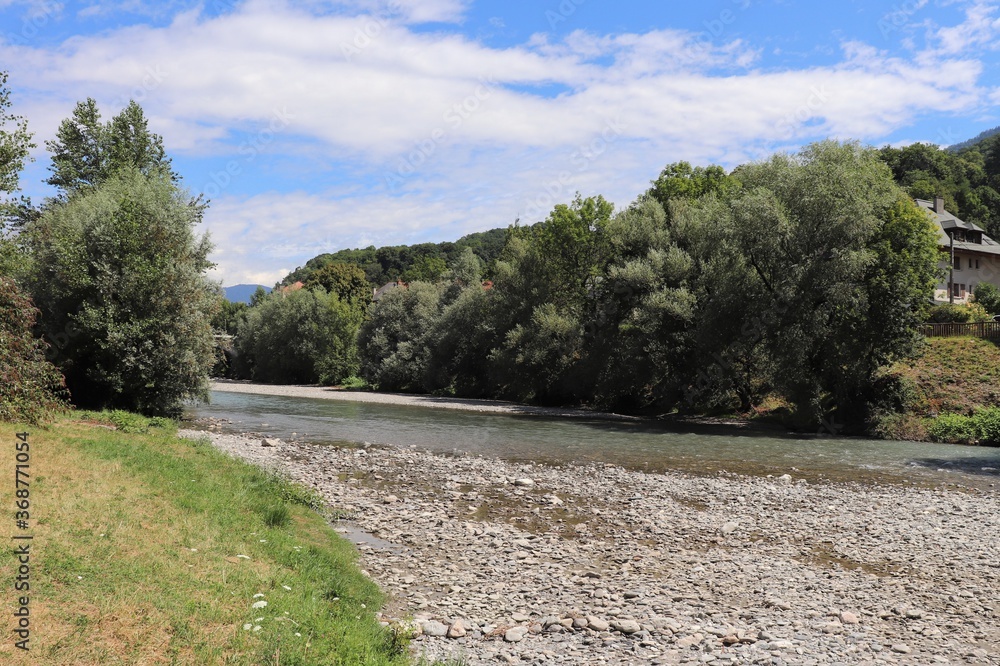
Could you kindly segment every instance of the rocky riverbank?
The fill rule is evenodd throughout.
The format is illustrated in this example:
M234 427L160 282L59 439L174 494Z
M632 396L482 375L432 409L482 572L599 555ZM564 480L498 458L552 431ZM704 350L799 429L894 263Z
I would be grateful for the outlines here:
M467 456L443 456L413 449L328 447L256 437L185 431L184 437L211 437L214 446L252 462L273 467L318 490L346 520L339 528L359 542L363 567L389 595L384 620L412 624L420 633L413 647L430 658L461 657L469 664L1000 664L997 604L1000 587L1000 497L994 490L940 489L842 483L816 485L788 476L757 478L720 473L713 477L633 472L607 465L549 467Z

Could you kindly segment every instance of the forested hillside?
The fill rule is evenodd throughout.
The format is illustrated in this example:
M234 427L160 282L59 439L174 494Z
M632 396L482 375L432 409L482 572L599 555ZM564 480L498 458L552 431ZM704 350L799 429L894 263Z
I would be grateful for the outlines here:
M883 147L879 155L890 167L897 182L914 198L930 199L939 194L944 197L947 210L965 220L983 227L992 237L1000 236L1000 135L992 135L957 152L942 149L930 144L913 144L904 148Z
M362 269L368 282L372 285L378 286L397 279L409 282L417 280L437 280L467 247L471 249L487 267L498 257L504 245L507 229L500 228L466 235L455 242L425 243L409 246L405 245L376 247L372 246L362 249L347 249L332 253L322 254L308 261L305 266L298 268L283 279L280 284L287 285L300 281L307 282L314 273L332 264L341 263L356 265Z

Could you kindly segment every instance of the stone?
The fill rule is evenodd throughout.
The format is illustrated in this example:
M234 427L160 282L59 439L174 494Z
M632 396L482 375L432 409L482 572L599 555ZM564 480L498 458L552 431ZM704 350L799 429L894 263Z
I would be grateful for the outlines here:
M701 643L704 637L701 633L697 633L692 635L681 638L676 641L676 646L681 649L686 649Z
M860 621L857 615L849 611L844 611L839 614L839 618L842 623L846 625L854 625L859 624Z
M582 629L587 628L589 624L587 619L583 617L577 617L572 619L572 627L576 629Z
M724 524L720 529L721 533L725 535L729 535L738 529L739 523L735 521L729 521Z
M592 629L599 632L607 631L610 626L608 622L593 615L588 615L586 618L588 628Z
M504 635L504 641L511 643L516 643L522 641L528 632L527 627L521 626L516 626L507 630Z
M528 488L532 487L536 484L532 479L528 478L519 478L514 481L514 485L517 487L524 487Z
M639 623L633 620L614 620L611 624L611 626L614 630L619 631L624 634L633 634L641 630Z
M786 485L790 485L793 480L790 474L783 474L777 479L780 484Z
M434 620L430 620L422 623L422 634L433 637L442 637L446 636L449 628L440 622Z
M523 613L519 612L515 612L511 614L511 618L516 622L526 622L529 618L529 616Z
M466 636L467 630L461 618L454 621L448 629L447 634L447 638L460 638Z
M275 447L280 444L280 440L272 438L264 438L261 443L261 447Z
M902 654L909 654L912 650L908 645L904 644L893 644L890 649L894 652Z

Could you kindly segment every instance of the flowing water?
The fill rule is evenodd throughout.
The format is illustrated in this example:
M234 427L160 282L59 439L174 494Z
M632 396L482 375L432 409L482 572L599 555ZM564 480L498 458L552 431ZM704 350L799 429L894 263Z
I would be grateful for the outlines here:
M796 478L924 483L937 484L950 482L989 488L1000 481L1000 449L896 441L769 435L742 433L735 428L669 427L650 422L614 422L583 418L501 415L431 408L212 391L210 404L192 406L187 415L193 419L228 419L222 430L234 432L253 432L284 439L333 444L361 443L417 448L442 453L469 454L519 461L558 464L604 462L647 471L676 470L710 475L722 471L749 474L791 474Z

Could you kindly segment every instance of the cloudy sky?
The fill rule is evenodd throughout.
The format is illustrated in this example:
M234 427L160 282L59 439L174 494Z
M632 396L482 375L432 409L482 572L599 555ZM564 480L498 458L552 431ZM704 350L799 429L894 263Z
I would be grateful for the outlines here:
M37 200L48 195L46 141L78 101L93 96L108 119L133 99L141 103L189 189L212 199L205 223L217 246L215 277L224 284L273 283L316 254L351 247L457 239L466 233L542 219L555 203L571 201L574 193L600 194L624 207L671 161L732 166L822 138L857 139L877 145L928 141L946 146L1000 124L1000 3L974 0L705 0L694 2L579 0L302 0L108 1L0 0L0 70L8 70L14 111L27 117L40 149L22 179L23 190Z

